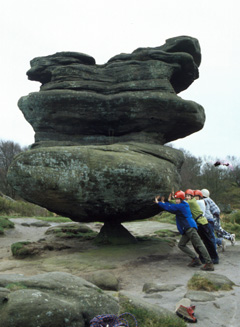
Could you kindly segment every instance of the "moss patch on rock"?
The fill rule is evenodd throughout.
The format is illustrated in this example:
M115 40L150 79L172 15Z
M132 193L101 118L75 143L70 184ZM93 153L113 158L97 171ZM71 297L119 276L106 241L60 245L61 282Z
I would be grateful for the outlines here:
M24 242L18 242L14 243L11 245L11 249L13 256L17 257L21 257L24 256L29 255L29 249L25 247L27 245L31 243L31 242L26 241Z
M226 277L218 274L210 274L198 273L193 275L193 277L189 280L187 285L189 289L194 290L198 290L212 292L221 290L228 291L234 289L231 287L235 284Z
M170 230L168 229L163 229L161 230L155 231L154 233L160 237L175 237L179 235L179 232Z
M10 283L6 285L6 288L10 290L11 291L16 291L22 289L27 289L27 286L22 283L18 282L14 282L16 283Z
M83 240L90 240L94 239L97 235L97 232L93 231L87 226L83 224L72 223L68 223L70 224L61 225L50 228L46 231L46 235L53 234L60 238L75 238Z

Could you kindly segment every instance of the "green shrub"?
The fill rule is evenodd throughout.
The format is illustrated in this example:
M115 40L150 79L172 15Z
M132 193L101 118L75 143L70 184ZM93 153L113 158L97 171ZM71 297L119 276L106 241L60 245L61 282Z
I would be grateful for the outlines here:
M0 197L0 212L6 214L8 214L10 211L11 201L8 200L3 198L4 197Z
M41 217L53 216L54 214L50 212L46 209L34 204L28 202L22 201L13 201L0 197L0 214L5 215L13 216L17 217L21 216L22 217L26 217L43 216Z
M236 235L236 239L240 238L240 210L236 210L232 213L227 215L222 215L221 218L221 227L228 232Z
M14 223L10 221L7 217L0 217L0 228L5 229L15 228L14 227Z
M236 239L239 239L240 237L240 225L238 224L226 223L222 223L221 225L223 229L232 234L235 234L236 235Z
M239 224L240 226L240 210L235 210L234 212L229 215L230 222L234 224Z
M219 198L217 202L220 203L226 204L226 205L230 204L232 208L240 208L240 203L239 190L239 186L237 186L233 184L232 184L227 187L224 192L221 192L219 193L221 197Z

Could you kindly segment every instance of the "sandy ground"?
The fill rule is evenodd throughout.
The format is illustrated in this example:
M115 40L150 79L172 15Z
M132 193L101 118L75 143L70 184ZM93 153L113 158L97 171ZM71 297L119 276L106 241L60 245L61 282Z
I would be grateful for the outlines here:
M43 227L23 226L22 223L26 222L31 223L37 220L28 218L26 219L14 219L15 228L7 231L5 236L0 236L0 274L11 274L20 273L28 276L51 271L63 271L84 277L91 271L102 269L111 271L119 278L121 289L142 298L148 302L153 303L174 311L176 303L183 298L187 291L187 282L199 268L191 268L187 267L189 260L186 255L180 252L177 246L157 248L153 246L132 250L126 246L125 251L118 252L117 247L107 256L102 254L99 249L80 244L71 240L64 241L72 248L61 251L48 251L34 258L17 260L12 257L10 248L12 243L19 241L36 241L46 238L45 232L50 227ZM196 305L195 314L198 319L197 326L202 327L240 327L240 321L240 251L240 245L232 246L229 241L225 252L219 252L220 262L215 268L215 272L226 276L236 284L232 291L219 292L213 293L217 296L214 301L200 302L191 302ZM135 235L152 235L156 230L165 229L176 230L175 226L151 221L147 222L136 222L123 224L127 229ZM146 294L142 292L143 285L150 282L160 284L180 284L175 290L162 292L146 298ZM88 225L98 231L99 226L92 224Z

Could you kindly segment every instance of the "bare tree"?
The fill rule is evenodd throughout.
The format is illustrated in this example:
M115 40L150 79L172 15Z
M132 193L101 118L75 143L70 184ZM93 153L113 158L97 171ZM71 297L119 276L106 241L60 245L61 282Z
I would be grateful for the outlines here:
M9 184L7 180L7 173L10 166L15 156L21 152L26 150L28 148L23 148L17 143L12 142L14 141L5 141L1 140L0 143L0 191L4 194L14 198L15 197L15 193L11 186Z
M180 150L184 153L184 162L181 168L180 174L181 176L182 182L181 187L183 191L190 188L191 189L198 189L199 185L201 170L202 161L201 158L197 158L193 156L190 152L188 152L183 149Z
M240 187L240 159L234 156L228 156L227 159L229 161L230 169L228 171L229 175L232 179L232 182L236 184L236 186Z

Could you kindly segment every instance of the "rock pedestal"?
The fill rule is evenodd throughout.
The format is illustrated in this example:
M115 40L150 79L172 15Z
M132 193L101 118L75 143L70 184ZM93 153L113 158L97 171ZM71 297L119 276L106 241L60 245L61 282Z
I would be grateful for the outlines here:
M42 83L40 90L21 98L18 104L26 119L33 126L35 133L35 141L30 150L17 156L9 171L8 178L13 187L23 198L76 221L84 222L99 221L111 224L151 217L158 213L159 209L153 202L155 194L167 194L174 186L177 190L180 181L178 172L183 161L182 152L163 145L166 143L198 131L203 127L205 119L204 109L195 102L184 100L176 94L187 88L198 76L198 69L201 59L200 47L197 39L185 36L168 39L164 45L154 48L140 48L129 54L121 54L111 58L105 65L97 65L92 57L81 53L69 52L61 52L49 56L36 58L31 61L31 69L27 72L28 78Z

